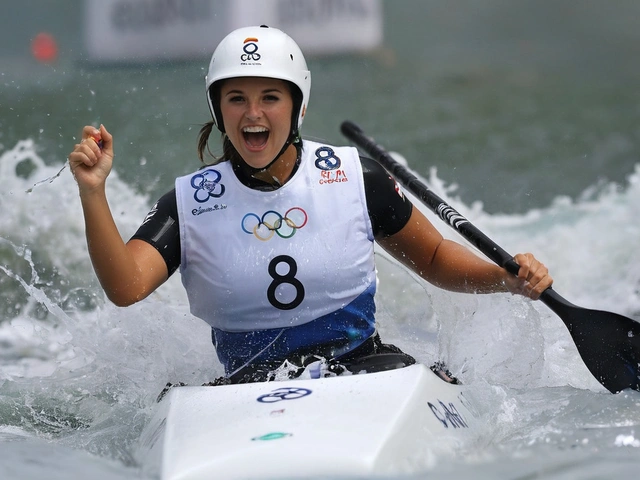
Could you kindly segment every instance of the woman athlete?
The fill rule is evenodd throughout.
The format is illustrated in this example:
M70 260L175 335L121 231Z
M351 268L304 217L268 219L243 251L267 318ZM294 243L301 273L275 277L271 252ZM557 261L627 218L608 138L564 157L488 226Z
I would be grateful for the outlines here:
M405 198L390 175L376 162L359 156L356 149L303 140L299 132L308 109L311 78L303 55L296 43L280 30L263 26L237 29L224 38L213 53L206 79L206 98L213 118L201 129L197 148L204 167L175 180L175 188L160 198L131 239L125 243L116 228L104 190L114 156L114 139L105 127L84 126L81 140L68 157L78 186L85 218L89 252L98 278L110 301L122 307L143 300L179 268L192 313L211 325L213 345L225 370L224 382L234 383L267 380L285 361L300 368L321 358L336 373L393 353L395 367L415 362L392 345L383 344L376 332L375 311L376 273L374 259L374 242L429 283L448 290L472 293L512 292L536 299L553 283L546 267L528 252L513 257L520 267L517 277L483 259L465 247L443 237L427 218ZM206 163L208 139L215 127L223 134L223 155Z

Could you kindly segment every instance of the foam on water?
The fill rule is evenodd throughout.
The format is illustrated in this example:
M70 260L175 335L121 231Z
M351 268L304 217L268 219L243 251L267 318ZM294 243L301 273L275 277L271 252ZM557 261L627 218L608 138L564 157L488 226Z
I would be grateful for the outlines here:
M33 142L25 140L0 156L0 176L5 187L0 196L0 207L5 214L0 218L0 280L4 304L11 304L0 321L0 416L2 425L19 428L31 437L55 440L58 444L81 449L132 465L130 448L146 419L145 413L167 381L205 382L221 372L210 343L210 334L204 323L190 316L178 277L173 278L146 301L128 309L117 308L106 301L91 269L84 237L84 225L76 185L68 170L51 182L43 183L27 193L38 181L55 175L61 167L44 165ZM116 221L124 237L131 235L150 207L148 199L134 192L113 173L108 188Z
M204 383L221 374L205 323L190 316L178 274L145 301L123 310L107 303L92 271L85 243L83 218L75 183L67 168L49 183L34 184L57 175L65 160L50 166L41 161L36 143L26 139L0 154L0 212L0 278L2 309L0 320L0 427L0 441L11 441L11 454L3 446L1 456L12 455L23 468L8 479L30 474L31 447L43 452L42 474L65 458L74 466L91 464L98 478L123 478L138 472L131 452L165 382ZM380 329L385 341L397 344L425 363L444 360L455 375L472 384L490 425L486 437L452 460L440 459L415 468L432 468L434 475L485 471L488 478L511 468L510 473L534 472L534 458L543 448L555 452L569 447L577 464L597 449L605 463L639 466L620 451L638 450L638 395L632 392L611 397L591 376L580 360L562 321L541 304L506 294L485 296L454 294L423 284L378 251L380 294L378 301ZM455 186L447 186L434 170L426 181L434 191L509 252L532 251L549 266L556 280L556 290L575 304L633 315L640 313L640 255L637 251L640 211L640 166L630 175L626 188L605 185L588 192L578 202L559 197L551 206L521 215L487 215L480 204L464 205L455 196ZM135 192L113 172L108 183L108 194L116 221L125 239L134 232L150 207L150 198ZM426 211L445 236L459 239L458 235ZM26 438L30 448L22 448L15 435Z

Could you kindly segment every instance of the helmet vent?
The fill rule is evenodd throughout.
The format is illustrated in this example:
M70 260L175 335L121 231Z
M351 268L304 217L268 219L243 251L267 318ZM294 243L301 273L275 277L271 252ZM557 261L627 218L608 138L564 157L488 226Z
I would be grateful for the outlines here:
M293 61L294 60L293 55L294 54L290 54L290 59Z

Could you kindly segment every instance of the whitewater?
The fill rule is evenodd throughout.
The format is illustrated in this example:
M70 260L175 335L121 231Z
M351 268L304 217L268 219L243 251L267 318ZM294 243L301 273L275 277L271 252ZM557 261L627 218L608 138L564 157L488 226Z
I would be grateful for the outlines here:
M62 159L47 166L36 141L27 138L0 150L0 280L3 311L0 336L0 479L71 478L121 479L146 478L136 455L138 438L155 407L158 394L167 382L204 383L221 374L206 324L190 315L178 273L143 303L120 309L107 301L92 270L85 243L82 213L74 180ZM562 321L541 304L507 294L486 296L453 294L421 282L392 262L381 251L377 253L379 274L378 319L384 340L395 343L425 363L441 360L474 391L488 426L476 443L417 464L407 477L452 478L609 478L635 475L640 465L640 392L607 393L585 368ZM576 305L640 317L640 257L636 247L640 236L640 164L623 184L596 184L576 199L559 196L549 205L519 214L488 214L480 200L466 205L456 194L457 187L433 169L424 183L510 253L533 251L553 272L556 290ZM155 200L134 190L113 171L106 191L123 238L131 236ZM446 237L460 239L454 231L426 212Z

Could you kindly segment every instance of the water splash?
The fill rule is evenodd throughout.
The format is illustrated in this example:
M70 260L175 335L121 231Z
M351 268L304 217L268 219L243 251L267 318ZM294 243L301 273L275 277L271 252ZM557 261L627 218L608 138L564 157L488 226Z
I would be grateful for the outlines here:
M0 424L28 435L53 440L59 446L79 449L132 466L130 453L161 389L167 381L203 384L222 373L211 345L209 327L190 315L178 274L142 303L121 310L106 301L92 270L85 244L83 219L75 182L59 165L45 165L32 141L25 140L0 156L0 175L4 188L0 195L0 306L4 308L0 321ZM508 441L518 449L531 440L542 443L548 439L564 446L562 438L573 418L571 411L585 401L580 392L597 392L599 386L584 367L562 322L542 305L509 295L475 296L448 293L420 281L379 254L380 294L378 300L380 327L384 340L398 345L425 363L443 359L455 375L472 385L491 415L501 423L490 432L494 440ZM558 290L577 303L626 313L640 310L638 295L640 258L637 252L640 199L640 169L635 170L626 189L601 187L575 202L561 197L547 208L533 210L523 215L488 215L479 201L468 206L455 197L455 185L447 185L434 170L426 181L437 194L510 252L532 250L553 270ZM149 199L122 181L114 170L106 188L122 237L133 233L150 208ZM537 427L549 423L544 414L535 415L547 401L558 407L541 409L551 417L565 411L565 418L548 431ZM430 212L425 212L447 237L461 239ZM577 394L565 407L555 401L569 392ZM603 429L612 428L611 413L602 417ZM39 188L33 190L35 179L53 177L56 182L38 182ZM518 389L538 391L539 395L518 394ZM596 405L602 394L591 393Z
M69 164L68 160L57 173L45 179L39 181L33 185L33 186L26 190L26 193L32 193L33 190L40 185L47 183L51 183L62 174L62 173Z

